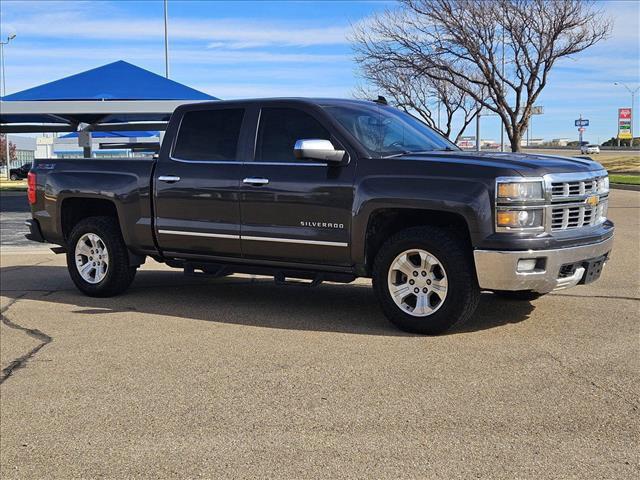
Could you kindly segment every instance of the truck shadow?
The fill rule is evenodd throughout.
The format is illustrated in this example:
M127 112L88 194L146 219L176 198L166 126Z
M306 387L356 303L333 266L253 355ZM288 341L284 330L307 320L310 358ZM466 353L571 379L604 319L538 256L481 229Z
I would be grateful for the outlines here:
M263 277L242 277L210 278L184 277L181 272L144 270L139 272L130 290L121 296L109 298L91 298L79 293L72 284L65 266L36 265L0 268L2 283L1 295L11 299L26 296L31 299L62 305L52 308L52 315L69 314L83 316L104 315L135 312L146 314L241 325L286 329L391 336L414 336L398 330L388 322L379 307L371 286L367 284L324 284L316 288L274 285L273 280ZM489 329L526 320L535 308L530 302L506 301L486 292L473 318L465 324L454 328L446 334L459 334Z

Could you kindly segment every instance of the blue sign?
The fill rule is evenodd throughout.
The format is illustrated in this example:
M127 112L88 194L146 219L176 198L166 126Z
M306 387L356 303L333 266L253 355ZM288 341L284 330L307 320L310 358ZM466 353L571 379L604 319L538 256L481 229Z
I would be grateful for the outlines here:
M587 119L579 119L575 120L575 126L578 127L584 127L589 126L589 120Z

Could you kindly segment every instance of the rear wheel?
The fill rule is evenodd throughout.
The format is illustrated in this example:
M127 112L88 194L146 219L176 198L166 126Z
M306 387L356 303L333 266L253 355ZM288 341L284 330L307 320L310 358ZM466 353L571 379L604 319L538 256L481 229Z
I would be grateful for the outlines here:
M89 217L80 221L73 229L69 237L67 252L67 265L71 278L78 289L89 296L102 297L114 296L126 290L132 282L136 273L136 268L129 265L128 251L124 243L117 220L111 217Z
M400 232L387 241L379 251L374 264L373 277L373 285L383 310L390 321L403 330L415 333L430 334L442 333L458 322L463 322L471 317L477 306L479 299L479 290L472 262L464 245L452 232L436 227L414 227Z

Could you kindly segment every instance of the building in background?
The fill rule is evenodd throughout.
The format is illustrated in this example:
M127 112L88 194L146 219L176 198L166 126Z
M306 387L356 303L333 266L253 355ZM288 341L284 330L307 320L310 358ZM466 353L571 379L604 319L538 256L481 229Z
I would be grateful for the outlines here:
M522 138L520 143L521 147L535 147L542 146L545 142L543 138L529 138L528 141L525 137L523 140Z
M35 158L40 159L53 158L54 154L53 153L54 134L42 136L36 138L36 147Z
M566 147L571 140L572 139L566 138L556 138L558 139L553 139L550 143L551 146Z

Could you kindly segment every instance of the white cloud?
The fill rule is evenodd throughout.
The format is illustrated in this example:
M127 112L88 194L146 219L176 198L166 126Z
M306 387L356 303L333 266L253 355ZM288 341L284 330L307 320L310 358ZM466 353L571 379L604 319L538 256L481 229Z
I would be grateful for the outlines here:
M310 96L309 86L300 84L296 85L280 85L272 83L249 83L245 84L233 83L200 84L196 83L191 85L192 87L223 99L256 98L283 97L306 97ZM347 87L339 85L330 84L326 85L314 85L312 95L315 97L330 97L343 98L351 96L350 87Z
M317 27L300 25L300 23L271 22L243 19L225 18L215 19L171 18L169 22L170 41L208 41L213 49L222 46L236 49L269 46L298 46L335 45L348 43L346 37L350 27L346 24L342 26ZM106 15L99 19L82 11L74 12L64 11L54 13L40 13L36 15L21 15L16 19L8 23L4 29L15 31L32 38L54 37L80 39L104 39L121 41L132 40L150 40L163 38L163 20L159 14L157 18L135 19Z
M350 55L340 54L286 53L258 50L244 51L221 49L202 49L179 47L174 47L169 49L171 63L187 63L211 65L213 66L254 63L321 63L350 62ZM86 60L92 60L97 64L103 64L107 62L122 59L131 61L158 60L164 60L164 51L161 44L154 48L137 47L124 50L116 46L112 47L99 47L89 46L44 48L24 46L16 44L9 53L11 61L20 60L20 63L32 63L35 59L41 64L48 59L65 59L70 63L81 59L86 66Z

